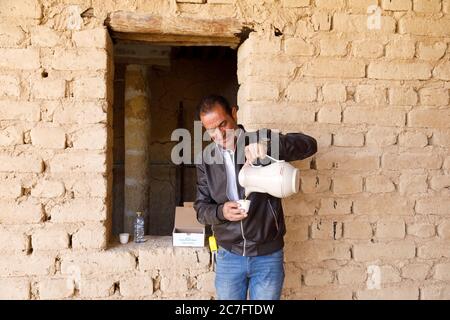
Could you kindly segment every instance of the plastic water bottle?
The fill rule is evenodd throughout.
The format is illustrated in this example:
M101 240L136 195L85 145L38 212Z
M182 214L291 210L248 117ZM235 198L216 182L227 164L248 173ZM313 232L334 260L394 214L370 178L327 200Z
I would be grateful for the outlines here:
M134 225L134 242L137 243L141 243L145 242L144 236L145 230L145 223L144 218L141 211L136 213L137 214Z

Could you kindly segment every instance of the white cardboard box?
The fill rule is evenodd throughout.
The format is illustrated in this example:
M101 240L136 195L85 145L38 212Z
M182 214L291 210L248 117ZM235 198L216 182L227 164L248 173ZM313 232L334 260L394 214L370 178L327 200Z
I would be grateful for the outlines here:
M204 247L205 243L205 226L198 222L196 216L196 212L193 207L176 207L175 216L175 222L173 232L173 246L194 247Z

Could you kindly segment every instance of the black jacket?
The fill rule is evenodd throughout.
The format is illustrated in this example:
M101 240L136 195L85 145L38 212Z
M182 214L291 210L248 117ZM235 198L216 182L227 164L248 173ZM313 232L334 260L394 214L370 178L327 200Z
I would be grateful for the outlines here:
M251 201L248 217L238 222L232 222L225 219L223 215L223 204L229 200L226 194L227 180L224 162L220 164L214 163L209 165L205 160L197 166L197 196L194 206L197 213L197 218L200 223L207 225L211 225L219 246L240 255L249 256L267 255L284 247L283 237L286 231L281 200L266 193L253 192L248 197ZM316 153L317 149L316 139L301 133L289 133L284 135L279 133L279 160L291 161L304 159ZM245 158L243 148L237 148L234 160L237 177ZM205 149L210 155L223 157L215 143L211 143ZM245 198L244 191L237 180L239 199ZM262 131L247 133L244 135L254 135L259 142ZM273 139L273 134L269 129L264 129L269 139ZM242 135L238 140L237 145L241 143L248 145L249 141L239 141L246 136ZM268 142L268 154L271 155L270 142Z

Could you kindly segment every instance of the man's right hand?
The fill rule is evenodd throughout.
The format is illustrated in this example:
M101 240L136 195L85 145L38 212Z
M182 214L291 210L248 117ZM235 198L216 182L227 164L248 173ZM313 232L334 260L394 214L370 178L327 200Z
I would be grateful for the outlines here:
M241 209L239 204L237 202L233 201L229 201L229 202L224 203L223 210L223 214L224 218L230 221L238 221L242 220L248 216L244 209Z

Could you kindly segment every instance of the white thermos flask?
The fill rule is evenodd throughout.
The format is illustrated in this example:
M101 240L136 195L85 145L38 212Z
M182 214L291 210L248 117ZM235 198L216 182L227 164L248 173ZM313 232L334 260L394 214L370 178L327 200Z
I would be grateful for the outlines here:
M299 191L299 170L283 160L277 160L267 155L265 155L276 162L266 166L245 165L240 171L238 177L239 183L245 190L245 195L247 196L252 192L256 192L267 193L279 198L285 198Z

